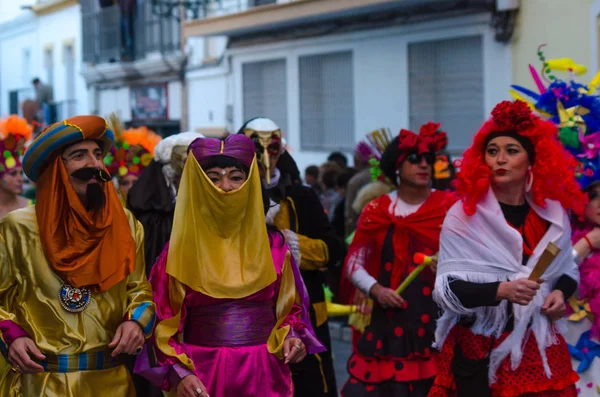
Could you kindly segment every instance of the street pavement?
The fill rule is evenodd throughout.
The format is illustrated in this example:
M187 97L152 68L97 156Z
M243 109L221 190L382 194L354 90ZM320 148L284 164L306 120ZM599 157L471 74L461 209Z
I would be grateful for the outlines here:
M340 323L333 321L329 321L333 354L334 367L338 389L341 390L341 389L348 378L347 363L352 351L350 340L351 334L349 328L344 326Z
M351 344L345 341L333 339L332 342L333 358L337 384L339 391L341 389L348 378L347 363L351 353Z

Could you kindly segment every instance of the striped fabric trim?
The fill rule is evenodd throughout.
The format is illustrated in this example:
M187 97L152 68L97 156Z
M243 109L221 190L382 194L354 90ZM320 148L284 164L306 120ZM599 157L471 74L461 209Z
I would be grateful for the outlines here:
M154 328L154 324L156 319L156 316L154 308L154 304L151 302L143 302L129 313L129 320L135 321L142 326L143 332L146 338L150 336Z
M46 353L46 359L39 362L46 372L66 373L73 372L93 370L102 370L116 367L123 364L118 359L111 356L111 349L97 352L73 354L75 355L61 354L55 355Z

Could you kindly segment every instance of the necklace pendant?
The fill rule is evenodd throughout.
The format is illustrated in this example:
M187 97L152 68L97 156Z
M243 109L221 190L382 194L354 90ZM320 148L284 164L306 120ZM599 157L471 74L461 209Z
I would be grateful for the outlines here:
M62 307L67 311L73 313L77 313L83 311L89 304L91 300L91 292L89 288L85 287L77 288L67 284L63 283L59 292L59 300Z

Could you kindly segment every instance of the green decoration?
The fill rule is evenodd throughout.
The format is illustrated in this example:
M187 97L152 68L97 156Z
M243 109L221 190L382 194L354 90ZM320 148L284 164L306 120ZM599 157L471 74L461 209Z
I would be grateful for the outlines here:
M577 129L572 127L562 127L559 132L559 139L562 144L568 147L575 149L579 149L580 145L580 142Z
M380 161L375 158L370 158L369 160L371 177L372 181L377 181L382 172L380 168Z

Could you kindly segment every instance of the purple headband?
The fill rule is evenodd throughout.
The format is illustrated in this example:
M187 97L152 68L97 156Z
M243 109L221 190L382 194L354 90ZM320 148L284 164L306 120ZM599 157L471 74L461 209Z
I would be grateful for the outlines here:
M188 149L194 156L202 167L212 157L221 155L234 158L250 169L255 153L255 146L252 140L244 135L238 134L228 135L224 140L213 138L198 138L191 143Z

